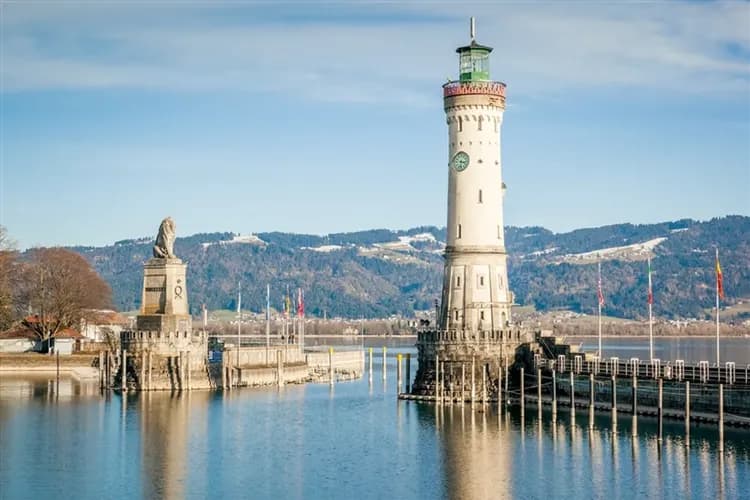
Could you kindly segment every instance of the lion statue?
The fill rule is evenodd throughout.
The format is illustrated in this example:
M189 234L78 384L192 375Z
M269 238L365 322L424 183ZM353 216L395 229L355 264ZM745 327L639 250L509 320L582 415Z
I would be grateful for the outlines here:
M156 258L161 258L166 259L177 258L174 254L175 228L175 224L171 217L167 217L161 222L156 239L156 243L153 248L153 256Z

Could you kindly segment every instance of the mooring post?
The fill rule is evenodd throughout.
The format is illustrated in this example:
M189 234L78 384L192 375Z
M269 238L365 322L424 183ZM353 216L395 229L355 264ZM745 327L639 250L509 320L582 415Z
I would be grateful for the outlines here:
M570 399L571 417L575 417L575 398L574 375L574 370L571 369L570 374Z
M541 419L542 413L542 373L541 368L537 368L537 395L538 413L539 419Z
M284 386L283 362L282 352L281 350L277 350L277 377L278 387Z
M329 347L329 385L334 385L334 375L333 358L333 354L334 350L333 347ZM385 364L383 367L384 373L385 373ZM385 375L383 377L384 381L385 379ZM384 348L384 353L385 351L385 346Z
M369 382L372 383L373 379L373 349L371 346L369 349Z
M402 354L398 352L397 357L397 394L399 394L401 390L402 386Z
M475 355L472 355L471 376L471 403L473 404L475 401L475 362L476 360Z
M521 413L521 417L524 417L525 413L525 380L524 368L523 365L520 369L520 395Z
M594 425L594 417L595 395L595 385L594 376L593 372L589 374L589 429L593 429Z
M557 395L556 372L556 366L554 366L552 372L552 418L553 422L556 421L557 413Z
M411 388L410 378L411 364L411 353L406 353L406 388L405 392L409 395Z
M503 383L502 364L503 363L499 362L498 367L498 413L501 410L503 401L503 389L502 385Z
M611 408L613 412L617 412L617 388L616 375L613 374L611 377Z
M121 365L121 374L122 372L121 381L121 389L123 393L127 390L127 350L123 348L122 352Z
M186 371L187 389L189 392L192 388L192 383L191 362L190 351L186 351L185 355L186 367Z
M104 360L103 351L99 351L99 374L100 390L104 388Z
M486 364L482 364L482 404L486 404L487 400L486 379L486 372L487 366Z
M387 347L383 345L382 352L382 377L384 382L386 381L387 367Z
M718 409L719 423L719 438L718 449L719 453L724 453L724 384L720 383L719 386L719 405Z
M461 402L462 404L465 402L465 398L466 376L465 370L466 366L466 363L462 361L462 371L461 392Z
M637 415L637 378L635 374L633 374L632 379L632 414L633 416Z
M439 356L440 355L436 354L435 359L435 398L436 402L439 402L440 392L440 365Z
M685 435L686 433L685 442L688 447L690 446L689 436L690 438L690 382L686 380L685 385Z
M659 375L658 382L658 407L657 411L658 425L658 441L661 442L663 438L663 378Z
M152 383L153 361L153 354L151 350L149 350L148 353L148 376L147 374L148 380L148 390L152 390L153 388Z

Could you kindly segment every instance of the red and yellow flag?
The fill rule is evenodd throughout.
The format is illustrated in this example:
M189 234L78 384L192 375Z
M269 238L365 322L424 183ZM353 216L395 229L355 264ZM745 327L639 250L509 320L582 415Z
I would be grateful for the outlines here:
M723 277L718 255L718 248L716 251L716 287L718 296L723 299L724 298Z

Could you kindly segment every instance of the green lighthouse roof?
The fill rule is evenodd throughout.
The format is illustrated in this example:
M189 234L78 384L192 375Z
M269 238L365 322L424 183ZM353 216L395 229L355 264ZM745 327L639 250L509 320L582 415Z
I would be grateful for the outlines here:
M460 54L466 52L474 50L481 51L488 53L492 52L493 48L491 47L482 45L478 43L473 39L469 45L457 48L456 52Z

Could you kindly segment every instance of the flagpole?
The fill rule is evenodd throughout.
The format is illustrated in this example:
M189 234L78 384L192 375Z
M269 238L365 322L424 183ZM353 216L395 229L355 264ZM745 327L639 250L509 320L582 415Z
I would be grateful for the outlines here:
M601 285L601 259L599 259L598 266L598 331L598 353L597 355L600 360L602 359L602 316L601 318L602 311L603 295Z
M267 288L266 319L266 348L270 347L270 284L267 284Z
M652 313L653 299L651 271L651 260L649 255L648 260L648 299L649 321L649 347L650 359L652 362L654 358L653 349L653 317Z
M238 281L238 302L237 304L239 320L238 318L237 344L237 357L236 355L237 362L237 366L239 369L240 361L240 357L241 335L241 323L242 319L241 304L241 282Z
M720 281L722 278L720 274L720 269L718 247L716 249L716 269L717 273L716 284L716 358L717 368L721 367L720 366L720 336L719 309L720 305L719 301L720 297Z

